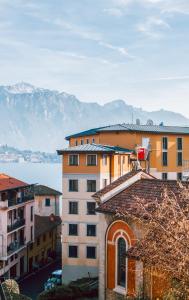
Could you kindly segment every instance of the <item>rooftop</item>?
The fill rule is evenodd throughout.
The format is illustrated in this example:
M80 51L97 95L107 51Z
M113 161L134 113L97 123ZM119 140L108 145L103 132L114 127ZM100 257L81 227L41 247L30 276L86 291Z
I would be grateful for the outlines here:
M104 145L100 144L96 144L92 143L93 144L86 144L70 147L66 148L62 150L59 150L57 151L59 155L63 154L64 153L72 153L76 152L81 153L87 152L102 153L132 153L133 151L128 149L116 146Z
M117 124L96 128L95 128L80 132L66 137L66 140L69 140L71 138L75 138L83 136L92 135L99 134L97 133L104 132L120 131L135 132L143 132L156 133L183 134L189 134L189 127L172 126L156 125L144 125L128 124L125 123L121 124Z
M54 196L58 196L62 195L62 193L56 190L44 185L37 185L34 187L34 191L35 195L40 196L44 196L48 195L49 196L53 195Z
M157 200L158 201L162 201L162 196L166 189L168 194L177 195L175 196L180 197L180 193L182 189L181 185L175 180L167 180L165 181L157 179L140 179L128 187L105 202L101 203L97 209L100 212L109 213L113 214L120 211L124 212L125 211L133 210L134 204L137 198L152 202ZM187 188L189 188L189 182L182 182L182 185Z
M57 226L61 224L61 218L58 216L51 215L49 216L43 216L35 215L35 238L36 238L43 234L52 230L57 227Z
M127 173L120 177L116 180L114 181L110 184L98 191L93 195L94 198L98 198L104 195L120 185L121 184L126 181L140 172L142 171L140 170L135 170L137 171L132 171Z
M10 176L6 174L0 173L0 192L3 191L16 188L25 187L29 185L29 184L26 183L13 177L10 177Z

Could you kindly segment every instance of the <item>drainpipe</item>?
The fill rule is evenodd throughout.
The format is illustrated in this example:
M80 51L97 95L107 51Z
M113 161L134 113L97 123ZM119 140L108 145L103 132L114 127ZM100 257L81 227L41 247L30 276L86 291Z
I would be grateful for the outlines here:
M111 171L112 167L112 165L111 158L112 160L112 156L110 153L109 159L110 157L109 168L109 176L110 184L112 182L112 178L111 173L112 169Z

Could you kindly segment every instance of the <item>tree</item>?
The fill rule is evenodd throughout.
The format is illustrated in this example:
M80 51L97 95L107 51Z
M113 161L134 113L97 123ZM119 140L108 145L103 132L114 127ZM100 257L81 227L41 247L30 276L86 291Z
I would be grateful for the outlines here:
M147 268L157 269L166 274L174 284L173 288L171 290L175 297L169 299L188 299L189 293L189 193L188 189L179 183L181 189L177 195L167 190L165 190L161 201L147 201L143 199L137 199L130 210L126 211L119 211L117 215L124 217L129 217L140 223L144 229L144 235L141 240L137 242L135 246L128 251L127 255L140 259Z

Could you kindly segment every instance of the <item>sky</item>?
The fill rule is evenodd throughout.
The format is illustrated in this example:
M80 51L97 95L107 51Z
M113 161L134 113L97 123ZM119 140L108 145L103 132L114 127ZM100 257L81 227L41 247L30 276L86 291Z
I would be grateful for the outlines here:
M162 108L182 113L189 117L189 0L52 0L0 0L0 85L14 84L21 81L28 82L37 86L62 91L76 95L80 100L90 102L96 101L102 104L117 99L124 99L127 103L150 111Z

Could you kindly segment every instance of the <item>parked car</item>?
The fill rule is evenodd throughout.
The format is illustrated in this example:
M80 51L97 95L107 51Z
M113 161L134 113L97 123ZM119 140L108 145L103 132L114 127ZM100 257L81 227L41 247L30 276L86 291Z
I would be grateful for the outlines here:
M53 271L51 274L51 275L45 283L44 286L44 290L49 290L55 287L56 286L63 284L62 283L62 270L55 270L57 271Z

